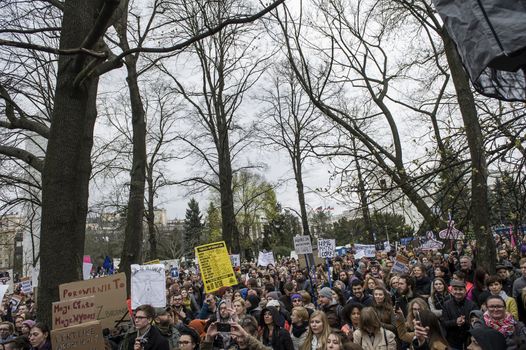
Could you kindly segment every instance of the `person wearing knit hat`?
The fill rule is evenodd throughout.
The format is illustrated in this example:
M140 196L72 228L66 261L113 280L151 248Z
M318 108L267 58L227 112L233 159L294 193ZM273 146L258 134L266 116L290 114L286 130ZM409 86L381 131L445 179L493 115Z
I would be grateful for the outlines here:
M29 319L22 322L21 330L21 334L19 335L29 337L29 335L31 328L37 323L33 320Z
M328 287L324 287L319 291L318 295L319 309L324 312L327 316L329 322L329 326L333 328L339 329L341 326L341 321L339 315L340 309L343 307L333 299L333 291Z
M332 290L328 287L323 287L319 292L319 298L324 297L330 300L332 300Z
M474 328L469 331L471 335L471 344L466 348L469 350L487 350L502 349L506 349L506 341L504 336L498 331L492 328L484 327L477 327L479 328Z

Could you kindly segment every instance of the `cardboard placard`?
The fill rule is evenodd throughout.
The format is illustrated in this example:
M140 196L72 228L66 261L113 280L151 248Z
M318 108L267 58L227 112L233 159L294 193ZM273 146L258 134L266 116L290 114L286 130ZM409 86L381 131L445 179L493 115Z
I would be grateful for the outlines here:
M148 304L154 307L164 308L166 305L166 295L165 290L166 286L165 275L165 268L164 264L155 264L145 265L131 264L131 293L132 309L135 309L141 305Z
M105 350L102 329L100 321L89 322L89 323L53 330L51 332L51 341L53 350Z
M317 245L318 247L318 256L321 258L332 258L336 256L336 244L335 239L318 239Z
M234 273L225 242L223 241L195 247L195 255L198 261L199 267L206 293L209 293L217 290L225 286L231 286L238 283Z
M397 255L394 260L393 265L391 269L391 274L404 274L409 272L409 259L406 257L402 255Z
M109 276L63 284L59 286L59 292L60 300L62 301L84 297L94 295L97 312L97 319L100 320L103 328L114 328L127 312L126 299L127 299L126 288L126 275L122 273ZM124 320L129 320L129 316L125 316Z
M97 321L97 312L95 302L95 296L91 296L87 297L56 302L52 303L52 329L58 329L90 322Z
M313 248L311 243L310 236L306 235L302 236L297 235L299 236L294 236L294 246L296 254L311 254L313 250Z

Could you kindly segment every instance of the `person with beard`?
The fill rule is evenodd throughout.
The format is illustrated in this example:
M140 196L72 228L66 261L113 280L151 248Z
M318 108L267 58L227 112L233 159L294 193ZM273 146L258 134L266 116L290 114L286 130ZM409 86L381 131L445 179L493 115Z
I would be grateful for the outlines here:
M341 327L340 314L342 307L338 302L334 300L332 290L328 287L324 287L319 291L318 296L318 305L319 309L325 313L329 323L330 327L338 329Z
M174 350L174 349L178 348L179 344L180 333L176 327L171 313L168 308L167 309L157 312L155 319L155 324L162 336L166 338L170 346L170 350Z
M291 316L292 320L292 326L290 331L290 335L294 346L294 350L299 350L299 349L305 341L307 334L308 325L309 319L309 313L306 308L299 306L293 308Z
M408 311L407 306L410 301L414 299L413 289L414 287L414 281L408 274L404 274L399 277L398 282L398 287L393 297L395 302L394 304L396 309L401 308L404 317L407 317Z
M364 283L360 280L354 280L351 284L352 290L352 294L351 298L346 302L348 303L351 301L355 303L359 303L363 305L364 307L367 306L371 306L373 301L371 296L366 294L364 291Z
M172 296L170 302L170 309L173 314L175 321L175 319L179 320L185 324L187 324L193 319L193 315L191 310L187 308L184 304L184 298L181 293L177 293Z
M271 306L272 307L266 307L261 311L260 320L260 327L262 331L262 336L261 338L263 345L271 347L274 350L294 350L293 342L290 335L280 324L282 318L276 308Z

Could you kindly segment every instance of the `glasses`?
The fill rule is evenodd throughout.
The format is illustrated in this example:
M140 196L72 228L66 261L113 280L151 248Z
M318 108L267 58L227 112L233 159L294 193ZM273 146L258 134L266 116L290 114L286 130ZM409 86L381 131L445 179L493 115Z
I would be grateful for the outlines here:
M503 309L506 307L502 305L488 305L488 307L487 305L488 309Z
M303 300L296 298L291 300L293 301L291 302L300 302Z
M182 345L188 345L193 343L190 341L181 341L180 339L179 344Z

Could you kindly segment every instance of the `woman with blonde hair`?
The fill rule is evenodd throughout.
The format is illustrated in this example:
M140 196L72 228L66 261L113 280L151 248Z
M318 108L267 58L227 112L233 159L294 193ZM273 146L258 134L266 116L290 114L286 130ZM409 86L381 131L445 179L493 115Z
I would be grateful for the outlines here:
M394 333L382 327L379 317L373 307L366 307L361 311L360 325L360 329L354 331L353 336L353 342L361 346L365 350L396 350L397 346Z
M403 342L411 343L415 335L414 330L414 325L415 315L421 311L425 310L429 310L429 306L423 299L419 298L415 298L408 303L407 310L407 320L404 319L403 313L401 309L396 309L395 320L398 336Z
M304 342L300 348L300 350L326 350L327 346L327 342L329 335L331 331L326 314L322 311L317 310L313 312L310 318L308 332Z
M291 317L292 325L290 331L291 338L293 342L294 348L295 350L299 350L305 341L307 335L307 331L309 324L309 314L306 308L302 306L292 307Z

